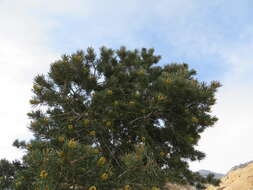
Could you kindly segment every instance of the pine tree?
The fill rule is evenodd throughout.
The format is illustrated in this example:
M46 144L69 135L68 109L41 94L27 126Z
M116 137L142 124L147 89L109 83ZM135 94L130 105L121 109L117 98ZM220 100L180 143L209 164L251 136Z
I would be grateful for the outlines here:
M17 160L11 162L5 159L1 159L0 162L0 189L5 190L10 190L14 189L13 185L14 181L14 177L17 172L22 169L21 163L19 161L15 161Z
M163 189L166 182L172 182L184 184L191 184L202 188L208 180L189 170L188 162L204 159L205 154L195 149L201 134L207 127L211 127L218 119L210 114L211 106L215 104L215 93L220 84L214 81L209 84L199 81L195 76L197 71L189 69L187 64L168 64L164 66L157 65L161 57L154 55L154 49L128 50L123 47L117 50L102 47L98 56L92 48L88 48L86 52L78 51L71 55L64 55L57 61L52 63L48 74L35 76L33 90L34 95L30 102L34 107L28 115L31 119L30 129L34 135L34 139L28 143L16 141L14 145L20 148L24 148L27 152L23 158L24 169L19 171L15 177L16 190L72 190L150 189L154 190Z

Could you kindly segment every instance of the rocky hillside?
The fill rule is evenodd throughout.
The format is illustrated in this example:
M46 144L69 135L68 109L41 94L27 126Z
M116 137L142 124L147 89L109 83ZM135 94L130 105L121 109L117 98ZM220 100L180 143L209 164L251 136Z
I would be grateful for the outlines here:
M210 186L205 190L253 190L253 161L251 161L246 163L235 166L227 173L227 175L217 173L207 170L201 170L197 171L203 176L206 176L211 173L213 173L214 174L216 178L221 178L221 183L218 187ZM189 186L185 186L173 184L169 184L165 185L167 186L169 190L197 190L193 187Z
M241 167L235 167L225 176L221 179L221 184L217 187L210 186L205 190L253 190L253 163L251 162L249 162L249 163L241 165L239 166Z
M241 164L235 166L231 168L229 172L233 171L240 168L243 168L252 163L253 163L253 161L251 161Z

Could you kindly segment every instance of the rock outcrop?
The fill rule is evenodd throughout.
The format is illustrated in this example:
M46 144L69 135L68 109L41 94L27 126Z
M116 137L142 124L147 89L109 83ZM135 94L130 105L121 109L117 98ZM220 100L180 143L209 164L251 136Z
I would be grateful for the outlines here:
M219 186L218 187L210 186L205 190L253 190L253 164L251 161L249 164L245 164L240 167L234 168L225 176L221 179L221 182Z

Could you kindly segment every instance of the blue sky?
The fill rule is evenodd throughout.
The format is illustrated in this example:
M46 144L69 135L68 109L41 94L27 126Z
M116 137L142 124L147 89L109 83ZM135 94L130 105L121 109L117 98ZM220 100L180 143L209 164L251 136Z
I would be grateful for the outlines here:
M203 135L198 148L207 154L207 158L201 162L191 164L192 170L203 169L210 169L219 172L225 172L236 164L248 161L253 159L253 154L251 150L251 135L253 131L251 123L253 86L252 87L253 56L252 52L253 46L253 1L247 0L236 1L232 0L179 0L175 1L167 0L156 1L152 0L133 0L123 1L109 0L105 1L99 0L56 0L52 1L46 0L0 0L0 84L4 90L0 95L0 115L3 131L0 135L0 158L6 157L10 160L19 157L23 154L10 146L15 138L27 139L31 137L26 128L29 123L26 113L32 108L27 104L31 96L32 78L39 73L47 73L50 63L65 53L69 53L92 46L97 49L103 45L108 47L117 48L123 45L129 48L155 48L157 54L162 55L161 65L172 62L187 63L198 72L198 78L205 81L218 80L224 85L217 94L218 101L213 110L213 114L217 115L220 119L215 128L208 129Z
M130 1L125 3L112 1L107 1L103 3L96 1L89 3L84 2L79 4L89 10L86 15L81 13L85 8L76 13L71 12L66 14L63 12L57 15L53 14L46 15L46 19L55 21L58 25L51 29L50 34L52 40L50 45L60 52L70 52L75 51L77 47L82 48L89 46L99 47L105 45L116 48L122 45L125 45L131 48L148 47L154 47L158 53L164 57L163 62L186 62L199 71L200 75L204 80L219 79L223 74L227 70L223 56L219 50L225 48L233 48L249 41L248 30L252 30L251 22L252 10L253 3L249 1L180 1L176 2L168 1L160 1L159 6L153 1Z

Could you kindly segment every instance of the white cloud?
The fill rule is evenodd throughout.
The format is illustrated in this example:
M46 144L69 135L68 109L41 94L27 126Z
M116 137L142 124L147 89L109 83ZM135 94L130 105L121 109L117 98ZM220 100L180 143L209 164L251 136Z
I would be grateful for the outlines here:
M218 116L219 120L214 128L208 129L202 136L202 138L199 144L199 148L204 151L207 155L206 159L205 159L199 163L192 163L191 165L194 170L203 169L203 168L219 172L225 173L234 166L243 163L253 160L253 153L251 149L253 129L252 121L253 93L252 79L253 63L253 56L251 52L253 44L249 39L248 43L241 44L237 47L227 47L220 49L220 53L224 58L229 68L225 74L222 81L223 85L217 95L217 103L214 108L214 114ZM250 36L253 37L253 32Z
M24 139L32 136L27 131L28 120L26 114L30 110L29 101L31 94L32 80L34 76L40 72L46 71L54 53L47 46L48 42L46 38L47 30L47 25L41 24L37 18L28 14L29 9L22 7L27 2L14 1L16 2L2 1L0 4L0 21L1 25L0 36L0 84L1 88L0 99L0 117L2 134L0 132L1 146L0 158L5 157L9 159L14 159L21 156L21 152L11 146L15 138Z
M218 116L219 120L214 128L208 129L202 136L200 143L199 149L204 151L207 155L206 159L205 159L199 163L193 163L192 168L196 170L201 169L207 169L219 172L226 173L231 167L240 163L243 163L253 159L253 154L251 150L251 142L253 129L252 126L251 121L253 101L250 99L253 95L253 88L250 89L248 86L232 85L234 84L225 83L223 88L219 90L218 97L218 101L216 107L215 105L214 114Z

